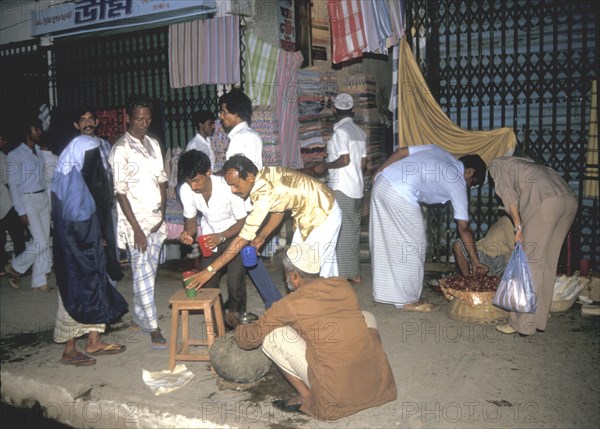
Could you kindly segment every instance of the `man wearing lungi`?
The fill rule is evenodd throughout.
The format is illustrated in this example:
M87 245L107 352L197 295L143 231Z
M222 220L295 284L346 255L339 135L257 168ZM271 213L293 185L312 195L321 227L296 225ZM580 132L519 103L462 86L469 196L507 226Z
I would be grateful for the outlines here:
M334 132L327 144L328 162L316 165L315 172L320 173L329 169L328 186L332 189L342 212L342 224L336 250L338 257L339 275L355 283L361 282L359 250L360 242L362 202L364 190L363 172L365 171L367 163L366 134L353 120L353 109L354 103L351 95L346 93L339 93L334 100L334 112L338 120L334 125Z
M371 198L369 235L373 278L373 299L378 302L391 304L406 311L429 312L438 308L420 299L423 283L426 248L426 230L420 203L439 204L451 201L459 235L472 261L474 273L484 273L488 268L481 263L477 254L468 219L468 197L466 189L472 186L479 186L485 179L486 165L478 155L468 155L457 160L449 153L434 145L403 147L389 157L377 171Z
M115 144L110 155L110 161L114 174L114 186L118 203L118 240L120 248L127 248L131 262L133 278L134 312L134 321L140 329L150 334L152 349L167 349L167 342L158 326L154 291L160 251L166 236L166 228L164 222L166 203L167 176L164 170L163 159L160 146L157 140L147 135L152 119L152 100L144 95L133 95L126 102L128 130Z

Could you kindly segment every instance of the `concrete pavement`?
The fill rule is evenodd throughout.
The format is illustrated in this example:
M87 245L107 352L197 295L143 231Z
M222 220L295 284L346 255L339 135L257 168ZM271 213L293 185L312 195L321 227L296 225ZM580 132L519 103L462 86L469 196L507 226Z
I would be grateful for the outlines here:
M118 355L98 356L96 365L89 367L70 367L59 363L64 346L52 342L58 295L30 292L28 278L23 278L21 290L12 290L4 276L0 281L1 315L1 401L24 407L39 407L48 417L74 427L211 427L332 428L336 427L435 428L596 428L600 423L600 318L585 318L580 315L580 307L577 303L567 312L554 314L545 333L526 338L498 333L492 325L465 324L449 319L446 314L448 303L443 296L424 286L425 299L441 305L441 312L426 314L401 312L392 306L373 303L371 299L371 266L363 263L363 283L355 287L363 308L376 316L383 343L398 385L398 399L381 407L363 411L335 422L321 422L304 415L284 413L272 407L271 400L290 397L294 392L274 368L254 386L244 390L220 381L204 362L184 362L195 376L187 385L171 393L155 396L142 380L142 368L153 371L168 369L168 351L150 350L148 334L136 332L131 325L131 312L106 332L106 340L127 344L127 351ZM156 290L160 328L169 340L171 313L168 298L181 287L180 273L189 267L189 260L180 260L161 266ZM248 279L248 310L261 315L262 301ZM276 257L267 266L281 291L285 289ZM130 271L118 287L132 306ZM428 278L439 278L439 272L427 271ZM80 350L86 346L83 338L77 343ZM49 284L55 281L51 274Z

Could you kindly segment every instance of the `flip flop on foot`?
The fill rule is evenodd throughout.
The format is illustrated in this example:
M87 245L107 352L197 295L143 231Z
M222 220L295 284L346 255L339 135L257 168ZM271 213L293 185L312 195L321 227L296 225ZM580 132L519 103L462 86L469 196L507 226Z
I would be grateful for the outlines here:
M302 405L302 403L295 402L293 403L289 403L290 400L283 400L279 399L281 400L276 400L272 402L273 406L283 411L287 412L298 413L303 413L300 409Z
M127 349L125 345L113 344L108 344L96 351L91 352L86 350L87 353L91 356L109 355L118 354L123 352Z
M7 274L12 277L17 277L17 278L21 276L21 274L16 271L9 262L8 264L6 264L4 269L6 274Z
M96 363L95 359L85 354L81 354L71 357L63 357L60 362L65 365L78 366L90 366Z
M151 338L151 348L155 350L166 350L167 348L167 340L163 337L161 332L160 329L156 329L156 330L149 333Z
M42 285L44 286L33 288L32 287L32 291L37 292L41 292L48 293L53 291L55 289L47 286L48 285Z
M10 286L14 289L20 289L20 278L18 277L10 277L8 280Z
M430 312L434 312L438 310L440 308L437 306L429 303L419 302L415 302L417 303L409 304L401 308L401 310L409 312L424 312L422 313Z

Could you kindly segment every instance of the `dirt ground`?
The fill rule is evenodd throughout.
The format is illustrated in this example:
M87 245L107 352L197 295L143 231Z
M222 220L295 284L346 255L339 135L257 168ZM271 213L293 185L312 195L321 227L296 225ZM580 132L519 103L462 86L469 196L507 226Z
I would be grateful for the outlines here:
M127 344L127 352L118 355L97 357L97 364L89 367L70 367L59 363L64 346L54 343L52 338L58 295L30 292L28 277L23 278L21 290L12 290L5 277L0 279L1 316L1 401L17 406L33 408L48 417L74 427L181 427L358 428L371 427L394 428L594 428L600 427L600 317L582 317L578 303L564 313L553 313L545 333L526 338L498 333L493 324L471 324L455 321L446 316L449 303L443 295L432 290L426 283L441 276L439 271L427 271L423 295L426 300L440 305L440 311L428 314L408 313L372 301L371 266L363 263L364 282L355 288L363 309L376 315L384 347L394 373L398 389L398 399L381 407L367 410L334 422L320 422L305 415L285 413L273 408L271 400L290 397L294 392L274 367L257 384L247 388L224 383L211 372L208 363L184 362L195 376L188 384L171 393L155 396L142 380L142 369L154 371L168 369L168 351L151 350L147 334L136 332L131 325L131 312L107 330L106 339ZM167 299L181 287L180 273L189 267L189 260L180 260L161 265L156 293L160 327L169 341L171 313ZM264 311L256 289L248 279L248 311L260 314ZM276 260L266 264L282 292L286 289ZM132 306L131 276L129 272L118 288ZM77 343L81 350L85 345L85 338Z

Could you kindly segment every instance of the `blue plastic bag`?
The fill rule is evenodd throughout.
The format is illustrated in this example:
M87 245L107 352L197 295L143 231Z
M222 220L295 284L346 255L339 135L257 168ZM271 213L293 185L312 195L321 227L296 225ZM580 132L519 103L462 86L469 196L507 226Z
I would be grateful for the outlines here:
M526 255L522 248L521 243L517 243L502 277L492 302L496 306L508 311L523 313L535 313L537 306L537 299L534 290Z

